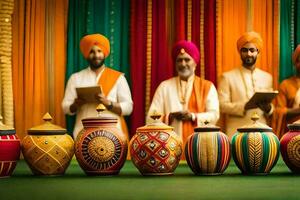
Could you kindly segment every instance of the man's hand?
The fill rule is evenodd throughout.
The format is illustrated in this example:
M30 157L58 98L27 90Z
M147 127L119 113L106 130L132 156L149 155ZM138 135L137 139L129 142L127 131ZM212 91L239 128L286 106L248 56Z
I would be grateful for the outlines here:
M99 103L101 103L106 107L107 107L111 104L111 100L110 102L102 93L98 93L100 94L96 95L96 99L97 99Z
M267 114L268 113L269 113L272 107L270 102L268 102L262 101L264 102L259 102L257 105L263 112Z
M86 101L80 98L76 98L73 103L70 107L70 111L73 113L75 113L78 109L80 107L87 102L84 102Z
M175 119L182 121L191 121L192 119L192 114L188 111L179 111L177 112L173 112L169 114L169 120L172 121Z

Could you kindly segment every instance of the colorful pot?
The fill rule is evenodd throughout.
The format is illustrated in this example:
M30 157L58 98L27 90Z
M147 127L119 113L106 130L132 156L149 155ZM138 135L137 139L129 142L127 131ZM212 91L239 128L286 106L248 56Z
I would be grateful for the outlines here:
M0 114L0 178L7 177L11 176L16 166L19 159L20 153L20 141L16 135L15 129L5 125L2 122L2 117Z
M232 137L232 155L234 160L236 164L243 174L268 174L276 164L279 157L279 150L280 146L279 141L276 135L272 132L272 128L268 127L268 126L257 121L259 119L258 115L254 115L251 119L253 120L253 124L237 129L239 131Z
M117 118L110 115L99 114L99 117L89 118L83 119L82 121L84 128L79 134L76 139L75 144L75 154L78 162L80 166L84 171L88 175L117 175L124 164L126 160L128 148L128 144L125 136L123 132L117 128ZM102 106L97 108L98 113L99 112L104 110L104 106Z
M182 141L173 130L173 128L162 123L158 121L161 115L158 114L150 116L156 121L154 123L138 128L135 135L133 137L130 142L130 150L131 158L134 164L142 175L172 175L179 163L182 152Z
M52 118L48 113L44 115L43 119L45 122L44 124L34 127L28 130L28 135L23 139L22 144L22 150L25 160L34 174L37 175L64 175L65 171L69 165L72 158L74 154L74 142L71 136L68 135L65 129L51 123Z
M283 135L283 136L280 141L280 148L282 157L284 161L289 168L293 173L300 173L300 120L288 125L289 130L290 131Z
M189 136L186 143L185 148L185 155L187 162L189 166L196 175L218 175L223 173L227 168L231 158L230 145L229 139L225 134L221 132L219 127L206 124L206 125L202 127L198 127L194 129L195 133Z

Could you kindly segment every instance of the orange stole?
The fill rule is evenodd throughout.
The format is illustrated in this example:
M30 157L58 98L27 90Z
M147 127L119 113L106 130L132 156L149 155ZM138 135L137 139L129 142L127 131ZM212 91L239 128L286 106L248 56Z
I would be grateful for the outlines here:
M122 73L107 67L105 67L105 68L98 82L98 83L100 86L104 95L106 96L108 95L110 91L116 83L116 82L118 79L122 74ZM128 141L129 139L128 129L125 121L123 116L119 116L122 129L123 132L127 138Z
M190 99L189 100L188 106L188 110L193 113L198 113L207 111L206 110L206 99L212 83L197 76L195 76L194 85L193 83L193 88ZM185 147L186 141L189 135L193 134L194 132L194 128L197 127L197 122L185 121L184 121L182 126L183 130L182 129L183 148Z
M296 121L300 118L300 116L288 119L287 120L286 116L288 108L292 108L295 100L297 91L300 86L300 83L297 77L296 78L295 76L288 79L287 79L281 83L279 89L279 93L273 102L275 106L274 112L273 112L271 120L271 125L275 133L279 139L288 131L287 125Z

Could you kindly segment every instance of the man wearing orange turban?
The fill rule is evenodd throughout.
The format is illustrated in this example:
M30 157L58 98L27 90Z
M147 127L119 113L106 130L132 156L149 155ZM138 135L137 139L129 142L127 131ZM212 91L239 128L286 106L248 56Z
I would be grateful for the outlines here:
M280 139L284 133L287 132L287 125L296 121L300 118L300 43L295 50L292 56L292 60L295 68L296 74L289 78L282 81L279 87L279 94L276 98L275 104L276 106L272 121L272 127L275 132Z
M260 117L259 121L263 123L267 123L266 116L270 116L273 111L273 105L269 102L259 102L255 107L250 107L247 103L254 94L255 92L272 91L272 76L268 73L256 67L256 61L262 49L263 45L262 39L258 33L254 32L245 32L237 41L237 48L242 62L241 66L239 66L230 71L224 73L221 77L218 84L218 90L220 105L220 109L221 113L225 114L225 123L227 135L231 138L236 131L236 129L246 124L251 123L251 116L256 112Z
M108 39L104 36L100 34L91 34L83 37L80 42L80 49L84 57L89 63L88 67L72 75L68 81L65 92L65 95L62 104L63 109L66 114L72 115L76 114L76 121L73 134L74 139L76 139L78 132L83 128L81 121L84 118L93 117L97 116L96 106L101 103L107 108L107 112L115 116L119 119L118 124L119 128L121 128L128 139L128 133L125 121L122 116L131 114L133 106L130 89L126 80L123 74L104 65L105 58L109 57L110 51L110 44ZM94 95L95 97L91 99L87 99L80 97L78 97L76 88L89 87L100 86L102 92Z
M197 47L194 43L183 40L174 45L172 51L172 56L178 76L166 80L161 83L156 90L150 107L148 112L147 123L153 122L150 117L153 112L157 112L162 114L164 122L172 126L177 134L182 138L184 146L189 135L190 135L194 132L194 128L198 126L203 125L205 121L209 121L211 124L215 124L219 117L219 103L216 89L212 82L201 78L195 75L195 69L200 60L200 54Z

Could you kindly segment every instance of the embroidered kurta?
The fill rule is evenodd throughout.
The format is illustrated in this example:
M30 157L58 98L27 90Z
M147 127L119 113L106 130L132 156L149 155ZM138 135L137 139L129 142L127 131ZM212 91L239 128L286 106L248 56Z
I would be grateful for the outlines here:
M260 117L259 121L266 124L267 121L262 110L258 108L250 109L246 111L244 109L245 105L255 92L273 91L272 82L272 76L268 73L257 68L252 71L242 67L237 68L223 74L220 79L218 85L218 92L220 104L220 112L226 114L225 118L226 134L231 138L234 134L238 128L251 123L251 116L256 112ZM273 110L273 106L271 110L268 114L270 115Z
M213 84L209 81L200 78L196 76L191 76L184 86L185 90L184 92L180 86L179 88L180 82L179 77L174 77L162 82L157 88L147 115L147 123L151 123L150 115L155 111L160 112L163 116L163 121L169 125L174 127L174 131L181 137L183 141L183 145L185 145L185 142L188 136L193 133L193 128L202 125L206 120L213 124L215 124L219 117L219 104L218 97L216 89ZM184 110L188 110L193 113L195 117L194 122L183 122L179 120L175 119L171 122L169 122L168 117L171 112L183 111Z
M97 113L96 109L97 105L96 103L87 103L78 108L77 113L70 113L70 106L74 101L77 97L76 88L79 87L85 87L94 86L98 85L101 78L110 69L105 67L98 75L89 68L84 69L79 72L72 74L70 78L67 83L65 94L62 104L63 112L70 115L76 115L76 120L73 133L73 137L76 139L78 133L83 127L81 121L82 119L90 117L96 117ZM133 103L132 101L130 89L126 80L126 79L122 73L113 84L110 91L106 91L106 96L110 101L117 102L121 105L122 115L127 115L131 114L133 107ZM122 128L121 123L121 117L107 110L105 112L109 113L113 115L118 118L118 126L120 129ZM123 127L123 132L127 134ZM125 136L128 138L128 135Z

